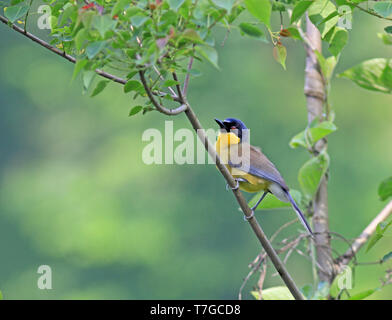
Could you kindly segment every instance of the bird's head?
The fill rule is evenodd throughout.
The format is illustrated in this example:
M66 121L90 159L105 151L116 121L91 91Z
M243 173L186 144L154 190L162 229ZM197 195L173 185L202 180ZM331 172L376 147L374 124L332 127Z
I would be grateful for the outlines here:
M248 130L244 123L241 120L233 118L228 118L224 120L215 119L215 120L218 124L220 127L222 133L232 133L234 134L242 141L244 135L247 130Z

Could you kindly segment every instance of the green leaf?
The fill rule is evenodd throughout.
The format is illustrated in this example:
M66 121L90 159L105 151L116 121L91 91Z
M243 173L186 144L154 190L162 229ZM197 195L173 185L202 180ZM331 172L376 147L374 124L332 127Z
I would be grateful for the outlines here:
M382 181L380 185L378 190L378 194L380 198L381 201L383 201L392 196L392 177L390 177L383 181Z
M94 42L89 44L86 49L86 54L89 59L93 59L105 46L106 45L106 41L97 41L99 42Z
M131 116L135 115L140 112L143 108L144 107L139 105L134 107L130 110L129 116Z
M329 166L329 158L328 154L324 153L320 153L317 157L312 158L303 165L299 171L298 179L303 192L307 197L312 198L317 191L320 184L321 179L325 174Z
M111 13L111 17L112 17L119 14L124 8L126 5L131 3L133 1L129 0L120 0L116 2L116 3L113 7Z
M385 32L390 33L388 34L392 34L392 26L388 26L384 28Z
M348 31L345 29L336 26L330 42L329 50L335 57L338 56L341 51L346 44L348 40Z
M392 93L392 60L383 58L377 58L375 59L367 60L345 71L338 76L347 78L353 81L361 87L369 90L382 92L387 93Z
M392 45L392 34L386 33L377 33L378 37L382 40L384 44L388 45Z
M86 65L88 62L87 58L82 60L77 60L77 62L75 64L73 73L72 77L72 81L75 80L76 77L80 72Z
M287 28L287 29L290 34L289 37L297 40L303 40L297 28L293 27L291 27Z
M208 46L196 46L195 48L196 52L197 52L209 62L216 68L219 70L218 61L218 55L217 51L213 48Z
M316 50L315 53L323 74L324 77L328 82L332 76L332 75L337 63L337 59L335 56L331 56L326 59L325 58L321 53Z
M381 260L382 264L383 263L392 258L392 251L388 253L389 254L384 255L382 259Z
M82 76L83 84L83 93L84 93L89 89L92 82L96 73L94 71L88 70L90 71L84 71Z
M197 32L196 30L192 29L187 29L182 33L181 38L183 38L191 41L194 43L199 44L203 44L204 42L200 36Z
M3 296L1 290L0 293L0 300L3 300Z
M213 3L217 6L224 9L230 14L231 12L231 10L234 4L235 0L212 0Z
M291 21L291 23L293 23L299 20L309 7L313 2L313 0L304 0L306 1L301 1L296 4L292 12Z
M264 300L294 300L294 298L287 287L283 286L276 286L278 287L273 287L266 289L262 291L262 296L261 298ZM256 299L260 300L260 295L258 291L252 291L251 293Z
M373 7L374 11L378 12L377 13L385 18L386 18L392 14L392 1L380 1L376 3L375 3Z
M321 34L322 38L334 27L339 20L340 17L337 14L336 7L331 1L327 0L314 0L312 5L308 9L309 18L313 23L319 30Z
M102 80L99 82L98 83L96 87L91 95L91 97L93 97L97 95L103 91L106 88L107 84L111 81L107 80Z
M367 252L382 238L383 238L384 234L390 226L392 224L392 220L388 223L382 222L377 225L376 230L376 231L369 240L368 245L366 249L366 253Z
M143 87L143 86L139 81L135 80L129 80L124 86L124 93L127 93L133 91L140 91Z
M150 19L149 17L144 15L138 14L135 15L131 17L131 22L134 27L138 28L142 26L146 21Z
M284 69L286 70L286 64L287 50L285 46L281 44L277 44L273 49L273 55L276 61L281 64Z
M380 290L377 288L375 289L371 289L355 294L348 298L348 300L362 300L368 297L378 290Z
M261 210L265 210L278 209L282 208L291 207L291 203L281 201L273 195L272 194L268 194L263 200L257 208L256 211ZM290 193L296 202L297 204L301 203L302 198L302 194L298 191L291 188ZM257 202L260 198L262 196L263 192L259 192L251 199L248 205L252 208Z
M179 82L174 80L168 79L170 80L166 80L163 84L163 87L168 87L176 85L180 84L179 83Z
M5 9L4 10L4 14L7 19L11 22L13 23L17 20L26 15L29 9L29 5L21 3L13 6L8 7Z
M117 23L117 21L112 19L109 15L105 15L99 16L101 15L97 15L93 17L92 22L92 27L96 29L100 34L103 39L107 31L112 30L113 30Z
M264 23L268 28L271 28L270 22L271 16L272 7L270 1L268 0L245 0L245 4L249 12L260 21Z
M75 44L75 48L78 50L81 50L83 47L84 42L87 40L88 35L88 31L84 28L83 28L79 30L74 39Z
M318 122L313 123L312 126L301 132L293 137L289 143L290 147L295 148L301 146L307 149L315 144L319 140L337 130L336 126L332 122L328 121L324 121L320 123Z
M186 0L167 0L168 3L171 9L177 12L180 7L182 6L185 1Z
M241 23L239 26L242 33L247 35L251 37L253 37L266 42L267 40L263 31L261 30L256 26L252 24L248 23Z

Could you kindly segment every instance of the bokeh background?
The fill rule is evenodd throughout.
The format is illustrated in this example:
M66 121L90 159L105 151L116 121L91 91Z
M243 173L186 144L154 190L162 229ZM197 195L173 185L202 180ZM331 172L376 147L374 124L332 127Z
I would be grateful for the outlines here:
M81 81L70 82L74 66L1 24L0 31L0 287L5 299L236 299L240 285L248 271L248 265L259 252L259 244L248 225L244 223L232 194L226 191L224 181L213 165L144 165L141 155L146 143L140 139L145 129L152 128L163 130L166 117L155 112L128 118L128 111L139 102L124 94L120 85L112 84L95 99L82 94ZM223 48L219 47L221 72L207 65L198 65L204 74L190 82L189 99L205 128L215 128L214 118L239 117L252 129L252 143L262 146L264 152L274 161L291 187L298 188L297 171L309 157L304 150L290 149L288 145L290 138L306 126L307 118L303 91L305 55L301 43L285 39L288 49L287 72L273 60L271 45L243 38L234 30ZM377 198L378 183L392 174L392 96L363 90L347 80L333 78L330 100L336 112L336 123L339 130L328 139L331 162L329 197L331 230L350 238L356 237L385 204ZM386 47L376 35L387 25L360 12L355 17L348 45L344 49L337 71L342 71L366 59L377 57L391 57L392 47ZM355 274L354 291L378 287L388 264L358 267ZM281 225L295 217L294 213L289 209L256 213L268 236ZM311 264L301 256L293 254L288 263L289 270L300 286L312 282ZM364 262L377 260L391 250L391 232L368 253L361 252L359 259ZM53 290L39 290L37 286L39 265L50 265L53 273ZM392 299L392 286L374 294L370 299ZM265 287L282 284L270 266ZM175 118L174 128L190 128L184 114ZM244 298L252 298L249 293L258 278L252 278L244 290ZM29 29L45 37L47 32L35 29L33 14ZM293 235L301 227L299 223L286 231L286 236ZM344 244L334 241L334 247L342 253L346 248ZM218 42L224 39L224 33L218 33Z

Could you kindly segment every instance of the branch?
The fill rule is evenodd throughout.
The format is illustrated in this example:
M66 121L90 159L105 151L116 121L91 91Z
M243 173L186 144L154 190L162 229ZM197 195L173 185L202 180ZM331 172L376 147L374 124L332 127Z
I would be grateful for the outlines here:
M390 201L383 209L371 222L363 231L354 241L349 249L341 256L337 260L338 265L343 266L347 265L355 256L361 248L367 241L376 230L377 225L382 222L386 220L392 213L392 201Z
M169 115L177 115L183 112L187 109L187 105L186 104L182 104L178 107L174 109L168 109L164 107L164 106L157 102L153 95L153 94L147 83L144 75L144 71L139 71L139 75L142 83L148 96L150 100L158 111L164 114Z
M184 101L184 104L177 108L172 110L164 108L156 101L144 77L144 72L140 70L139 74L142 82L151 101L160 112L170 115L177 114L184 111L192 126L203 143L208 153L215 161L217 167L231 188L238 203L256 236L266 252L283 280L295 299L300 300L304 300L303 296L296 285L276 252L253 214L240 190L236 186L236 182L225 165L221 163L220 159L207 137L205 131L200 123L198 118L187 101ZM44 41L14 25L11 25L13 29L29 38L40 45L74 63L76 62L75 58L53 47ZM97 73L102 76L109 79L122 84L126 84L126 81L108 73L98 70ZM4 18L0 16L0 20L4 23L8 25L8 21Z
M311 123L316 117L323 118L323 110L326 94L325 85L316 56L315 50L322 52L321 36L319 31L310 20L307 15L306 22L306 37L307 41L306 50L307 55L306 59L305 78L305 83L304 90L306 98L308 113L308 122ZM332 255L329 233L328 200L327 182L327 177L325 174L321 180L319 188L313 201L313 207L314 211L312 220L315 234L315 243L317 255L317 262L327 273L319 271L318 276L320 281L332 282L334 275L334 265ZM325 138L317 142L315 149L319 152L328 146Z
M347 0L348 3L354 6L360 10L364 12L384 20L392 21L392 18L385 17L375 12L364 8L359 5L359 3L355 3L350 0Z

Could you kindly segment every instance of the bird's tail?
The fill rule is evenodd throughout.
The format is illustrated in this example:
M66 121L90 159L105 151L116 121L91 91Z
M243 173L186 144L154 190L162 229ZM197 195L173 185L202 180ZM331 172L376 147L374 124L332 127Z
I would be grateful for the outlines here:
M288 191L285 191L286 194L288 199L292 205L292 206L298 217L301 222L310 235L313 236L313 234L312 230L303 214L294 200Z

